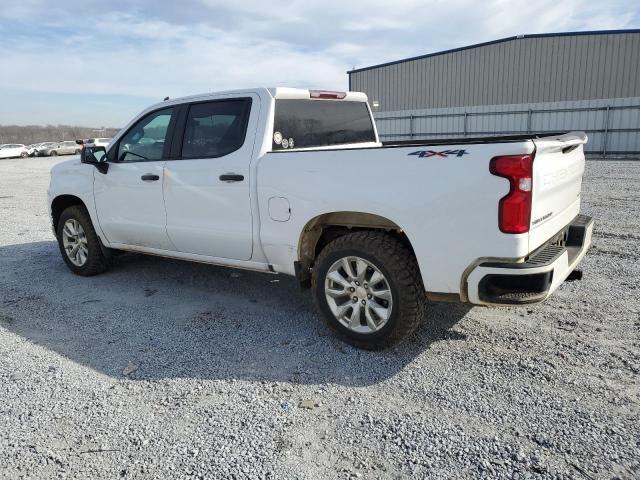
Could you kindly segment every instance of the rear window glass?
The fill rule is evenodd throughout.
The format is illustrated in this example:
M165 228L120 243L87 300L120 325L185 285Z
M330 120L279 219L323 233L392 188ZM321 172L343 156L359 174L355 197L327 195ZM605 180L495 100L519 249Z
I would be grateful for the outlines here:
M276 100L272 146L273 150L316 147L376 141L373 125L365 102L353 102L337 100L283 100Z

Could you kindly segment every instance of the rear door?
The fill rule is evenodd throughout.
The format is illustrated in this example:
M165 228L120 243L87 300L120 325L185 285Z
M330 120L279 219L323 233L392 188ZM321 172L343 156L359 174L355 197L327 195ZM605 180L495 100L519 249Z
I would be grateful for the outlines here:
M109 167L106 175L94 170L94 195L99 223L102 230L110 243L145 247L166 250L174 250L165 230L166 218L163 200L163 186L164 166L169 151L173 122L173 108L169 107L149 113L133 125L128 131L108 153Z
M253 232L250 191L251 181L250 163L252 158L259 111L259 96L252 94L239 97L226 97L215 100L188 104L183 107L180 123L175 138L175 160L168 161L165 166L164 197L167 216L167 232L177 251L229 259L248 260L252 256Z
M535 249L561 230L579 213L582 179L585 167L584 146L587 140L586 135L580 131L556 137L547 137L535 140L536 152L533 164L533 198L529 244L530 251Z

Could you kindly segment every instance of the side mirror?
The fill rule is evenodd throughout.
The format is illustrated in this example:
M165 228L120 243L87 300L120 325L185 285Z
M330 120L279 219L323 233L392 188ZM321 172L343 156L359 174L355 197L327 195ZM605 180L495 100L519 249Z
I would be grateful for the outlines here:
M92 147L85 146L81 151L80 158L81 156L81 163L90 164L95 166L101 173L106 174L108 170L109 165L107 162L107 157L106 150L104 146L90 146Z

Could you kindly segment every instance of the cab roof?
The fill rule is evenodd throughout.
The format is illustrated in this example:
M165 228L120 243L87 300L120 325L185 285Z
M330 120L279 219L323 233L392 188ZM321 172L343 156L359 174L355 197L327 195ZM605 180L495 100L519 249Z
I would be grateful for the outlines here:
M159 102L148 109L155 108L164 104L170 105L183 103L191 101L227 95L239 95L252 93L265 94L276 99L311 99L310 91L335 92L331 90L307 89L286 87L260 87L253 88L204 93L182 97L172 98L162 102ZM344 98L340 98L341 101L352 101L367 102L367 95L361 92L342 91L337 93L345 94Z

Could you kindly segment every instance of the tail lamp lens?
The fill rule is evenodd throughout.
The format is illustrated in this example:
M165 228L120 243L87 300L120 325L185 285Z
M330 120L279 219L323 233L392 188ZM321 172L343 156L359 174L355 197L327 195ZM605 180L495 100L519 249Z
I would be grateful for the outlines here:
M510 183L510 192L499 201L499 213L498 217L500 230L504 233L514 234L525 233L529 231L530 226L532 203L532 181L533 155L513 155L494 157L490 163L490 173L494 175L508 179Z

